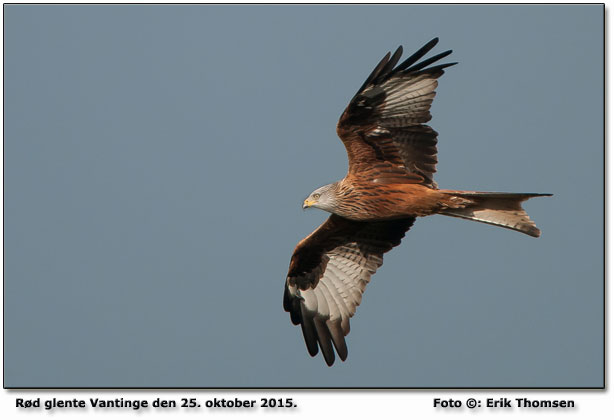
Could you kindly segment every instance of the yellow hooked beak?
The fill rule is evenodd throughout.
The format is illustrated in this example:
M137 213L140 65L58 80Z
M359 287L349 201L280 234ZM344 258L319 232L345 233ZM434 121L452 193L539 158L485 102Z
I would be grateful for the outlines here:
M315 204L316 204L316 201L314 200L307 199L304 201L303 208L304 209L308 208L310 207Z

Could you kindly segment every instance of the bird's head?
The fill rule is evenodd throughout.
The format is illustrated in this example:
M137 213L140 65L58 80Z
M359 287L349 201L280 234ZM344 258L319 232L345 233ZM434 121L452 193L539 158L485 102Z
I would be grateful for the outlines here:
M313 207L321 209L332 213L335 206L336 200L335 191L336 183L333 184L329 184L321 187L312 192L304 201L303 205L303 209Z

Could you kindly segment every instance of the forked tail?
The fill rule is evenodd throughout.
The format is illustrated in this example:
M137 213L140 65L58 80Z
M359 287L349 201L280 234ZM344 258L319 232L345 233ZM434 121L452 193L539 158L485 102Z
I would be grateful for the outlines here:
M512 229L534 237L539 237L541 233L534 223L529 217L525 210L520 206L522 202L534 197L543 196L550 196L553 194L525 193L505 193L440 190L442 192L458 198L455 201L460 197L464 203L462 207L456 208L449 207L442 210L438 213L450 216L463 218Z

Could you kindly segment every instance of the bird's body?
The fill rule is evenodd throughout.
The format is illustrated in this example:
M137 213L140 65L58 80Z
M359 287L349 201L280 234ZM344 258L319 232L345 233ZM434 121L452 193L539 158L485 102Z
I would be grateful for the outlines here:
M434 39L396 67L403 50L400 46L392 57L388 53L367 79L341 116L336 130L345 146L349 162L348 174L342 180L316 189L305 201L303 207L315 207L332 213L328 220L297 245L292 256L285 286L283 305L295 325L301 325L308 352L313 356L321 349L328 366L334 363L334 347L343 361L348 355L344 337L349 333L349 318L353 316L371 276L383 262L383 254L398 245L417 217L439 214L468 219L512 229L538 238L540 232L520 204L529 198L551 194L519 193L498 193L439 189L433 178L437 161L437 133L425 123L431 119L430 109L438 79L443 73L443 69L457 63L429 66L452 52L448 51L417 63L439 40Z
M470 201L453 195L444 190L437 190L413 183L382 183L358 177L345 178L335 186L338 200L337 206L333 213L354 221L380 221L407 217L426 216L438 213L441 209L456 206Z

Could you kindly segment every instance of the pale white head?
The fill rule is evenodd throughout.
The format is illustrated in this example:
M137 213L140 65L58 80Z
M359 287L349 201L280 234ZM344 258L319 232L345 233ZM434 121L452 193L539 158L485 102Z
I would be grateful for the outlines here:
M337 183L333 183L321 187L312 192L304 201L303 205L303 209L313 207L321 209L333 213L336 206L337 199L335 194L337 185Z

